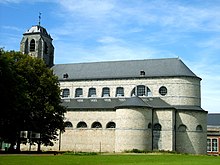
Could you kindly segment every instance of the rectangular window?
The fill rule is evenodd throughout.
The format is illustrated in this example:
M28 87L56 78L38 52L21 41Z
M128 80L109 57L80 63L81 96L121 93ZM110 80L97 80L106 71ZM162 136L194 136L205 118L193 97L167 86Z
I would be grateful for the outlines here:
M217 139L212 139L212 150L213 152L217 152L218 150L218 146Z
M91 97L95 97L96 95L96 89L95 88L91 88L90 87L88 96Z
M207 151L210 152L211 150L211 139L207 139Z
M116 97L124 96L124 88L122 87L117 87L116 90Z
M207 151L210 152L218 152L219 148L218 150L218 139L214 138L212 138L214 139L210 138L208 139L207 140Z
M106 88L103 88L102 95L102 97L109 97L110 95L110 89L108 87L104 87Z
M62 97L69 97L70 92L69 89L63 89L62 93Z
M142 85L138 86L137 87L137 96L142 96L146 95L146 87Z
M75 91L75 97L82 97L83 96L83 92L82 88L77 88Z

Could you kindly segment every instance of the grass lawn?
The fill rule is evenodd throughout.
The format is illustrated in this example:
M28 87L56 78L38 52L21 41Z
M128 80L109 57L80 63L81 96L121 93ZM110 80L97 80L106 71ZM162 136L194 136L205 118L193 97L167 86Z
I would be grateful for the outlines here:
M0 155L0 165L216 165L220 164L220 156L201 156L187 155L167 154L159 155L155 155L145 154L147 155L139 154L133 155L83 155L79 156L75 155Z

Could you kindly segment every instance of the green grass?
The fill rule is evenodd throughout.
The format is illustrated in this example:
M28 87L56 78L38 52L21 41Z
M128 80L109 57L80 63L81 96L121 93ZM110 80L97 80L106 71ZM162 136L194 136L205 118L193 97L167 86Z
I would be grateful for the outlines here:
M131 154L127 155L125 154L123 155L0 155L0 165L216 165L220 164L220 156L197 156L193 155L161 154L163 155L158 154L154 155L148 154L134 154L136 155Z

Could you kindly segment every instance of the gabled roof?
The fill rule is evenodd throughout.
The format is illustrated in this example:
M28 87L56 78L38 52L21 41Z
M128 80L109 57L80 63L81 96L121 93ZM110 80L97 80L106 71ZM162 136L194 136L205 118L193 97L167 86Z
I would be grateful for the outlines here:
M207 125L212 126L216 126L220 127L220 113L210 113L209 115L208 113L207 121Z
M104 79L114 79L129 78L152 77L177 77L181 76L194 77L198 77L178 58L167 58L163 59L150 59L140 60L118 61L98 62L84 63L62 64L57 64L51 68L58 77L60 81L65 80L65 81L72 80L81 80ZM64 73L68 75L68 78L63 78Z

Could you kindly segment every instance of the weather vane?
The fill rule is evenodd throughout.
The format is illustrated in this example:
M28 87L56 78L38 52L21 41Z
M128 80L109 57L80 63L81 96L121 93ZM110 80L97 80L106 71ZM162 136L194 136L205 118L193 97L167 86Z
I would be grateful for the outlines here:
M40 23L41 19L41 14L43 13L39 12L39 23L38 21L40 27L40 25L41 21Z

